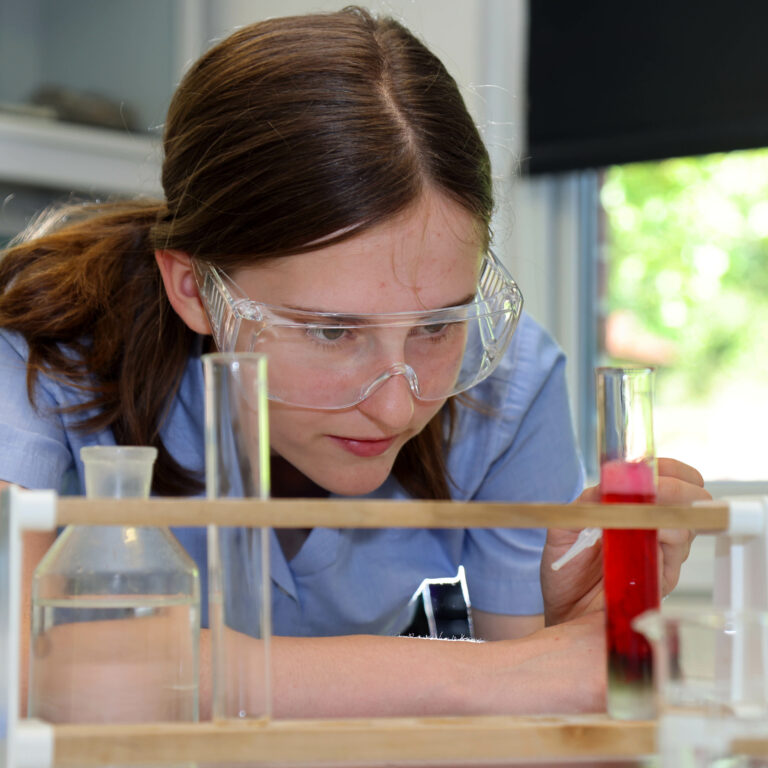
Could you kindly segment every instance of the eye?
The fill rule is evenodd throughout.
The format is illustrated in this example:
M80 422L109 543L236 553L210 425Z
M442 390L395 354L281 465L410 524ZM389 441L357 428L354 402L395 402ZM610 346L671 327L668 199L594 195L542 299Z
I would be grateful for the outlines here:
M339 327L310 326L307 330L308 335L320 341L329 342L339 341L346 333L346 329Z
M456 323L454 322L444 321L446 322L437 322L421 325L414 329L414 334L429 339L431 338L442 337L450 333Z

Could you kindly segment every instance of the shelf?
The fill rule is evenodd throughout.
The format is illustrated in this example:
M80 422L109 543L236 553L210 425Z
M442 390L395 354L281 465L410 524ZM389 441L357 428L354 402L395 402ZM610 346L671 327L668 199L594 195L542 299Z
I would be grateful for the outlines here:
M161 152L159 139L125 134L115 131L0 113L0 179L22 184L95 194L153 197L161 196L160 173Z

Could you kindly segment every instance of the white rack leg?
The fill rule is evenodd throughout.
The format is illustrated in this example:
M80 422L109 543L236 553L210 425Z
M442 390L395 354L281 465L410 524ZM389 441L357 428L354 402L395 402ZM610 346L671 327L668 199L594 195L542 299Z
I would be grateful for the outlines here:
M768 610L768 497L745 497L728 498L731 520L728 531L717 536L715 547L715 567L714 600L716 606L738 612Z
M23 491L11 485L0 492L0 768L48 768L52 763L53 732L50 726L44 723L32 721L19 722L19 643L21 610L22 530L53 530L56 522L56 494L51 491Z
M40 720L30 719L25 719L18 722L15 733L15 764L12 768L49 768L53 767L54 737L53 727L48 723Z

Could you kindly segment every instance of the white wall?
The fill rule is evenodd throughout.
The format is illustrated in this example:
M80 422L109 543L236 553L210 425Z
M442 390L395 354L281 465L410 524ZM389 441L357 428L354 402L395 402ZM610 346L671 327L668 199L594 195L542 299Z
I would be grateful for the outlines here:
M363 0L357 4L368 8L377 14L392 15L422 38L443 61L450 72L464 88L465 95L472 84L477 83L481 75L481 47L480 40L484 0L371 0ZM342 0L261 0L254 2L247 0L218 0L211 6L215 16L211 21L213 34L217 37L224 35L234 27L270 17L339 10L347 4Z

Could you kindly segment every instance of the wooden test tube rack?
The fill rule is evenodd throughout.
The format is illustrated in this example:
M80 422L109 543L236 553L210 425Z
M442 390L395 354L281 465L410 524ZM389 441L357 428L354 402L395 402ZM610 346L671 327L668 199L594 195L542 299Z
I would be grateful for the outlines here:
M459 766L484 762L499 765L546 759L595 760L641 758L655 753L655 721L614 721L604 715L584 716L477 716L327 720L279 720L236 722L158 723L143 725L53 725L53 764L67 766L209 763L264 765L383 765L410 764ZM626 528L630 520L632 528L688 528L714 533L729 529L729 505L723 502L688 505L519 504L460 502L348 500L197 500L183 499L115 500L62 497L56 501L56 524L204 526L208 524L261 527L417 527L421 528L484 527ZM767 754L768 745L754 740L743 745L753 755Z

